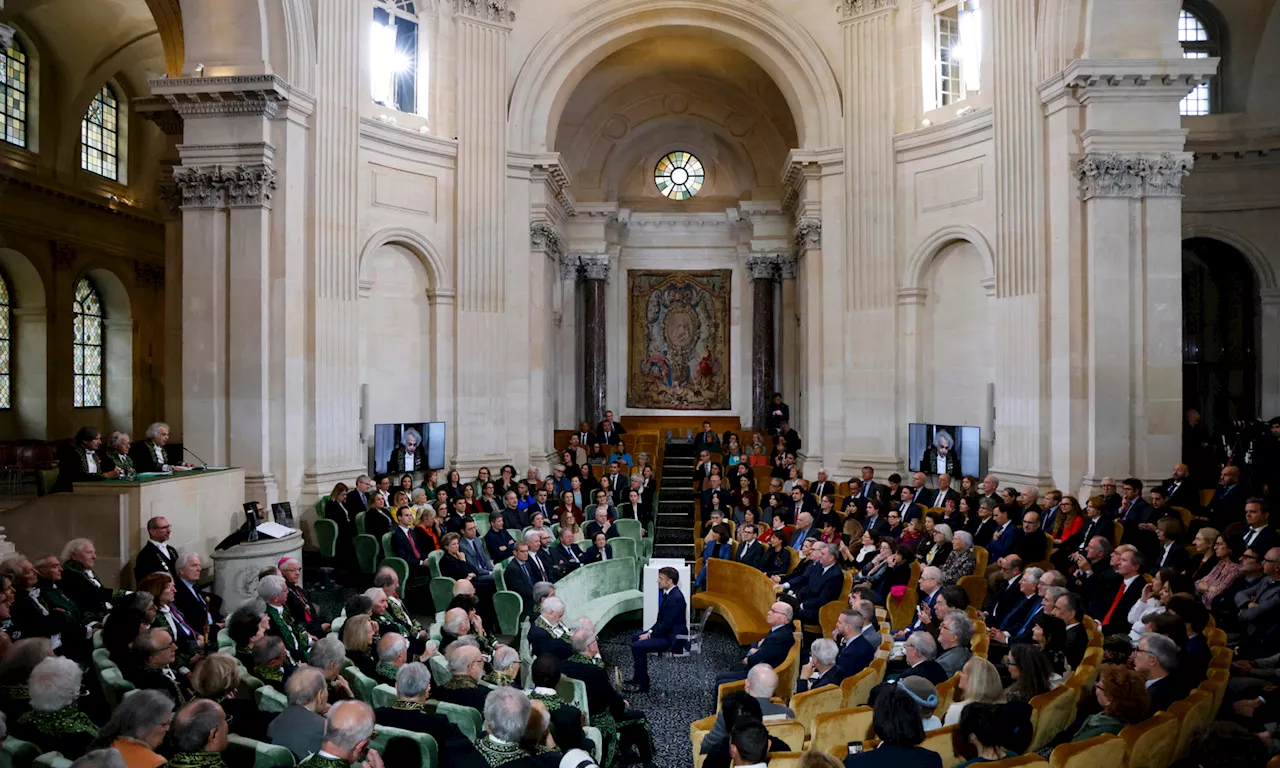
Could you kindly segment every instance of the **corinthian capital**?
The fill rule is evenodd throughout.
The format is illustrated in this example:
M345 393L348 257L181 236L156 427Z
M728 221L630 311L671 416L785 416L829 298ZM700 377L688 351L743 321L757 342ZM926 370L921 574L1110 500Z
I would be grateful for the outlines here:
M564 241L559 231L551 223L544 221L536 221L530 224L531 248L537 250L542 250L553 256L558 256L564 252Z
M806 219L798 223L793 233L796 252L797 256L803 256L811 249L820 249L822 245L822 225L820 221L815 219Z
M251 167L241 165L231 169L225 169L220 165L205 167L190 167L175 169L173 178L180 191L184 208L211 208L267 206L275 187L276 173L272 167L266 165Z
M460 15L467 16L490 22L511 23L515 22L515 12L508 10L508 0L455 0L455 13Z
M606 281L610 278L611 264L608 254L590 254L580 256L579 261L584 279L590 281L595 280Z
M843 18L850 19L872 14L873 13L897 8L899 0L841 0L837 6L837 10Z
M1190 153L1166 153L1156 155L1108 153L1090 153L1079 158L1073 171L1079 182L1079 193L1082 201L1097 197L1120 197L1133 198L1156 197L1181 197L1182 180L1192 169L1195 160Z
M749 255L746 264L749 280L777 280L780 273L780 257L775 254L762 254L757 253Z

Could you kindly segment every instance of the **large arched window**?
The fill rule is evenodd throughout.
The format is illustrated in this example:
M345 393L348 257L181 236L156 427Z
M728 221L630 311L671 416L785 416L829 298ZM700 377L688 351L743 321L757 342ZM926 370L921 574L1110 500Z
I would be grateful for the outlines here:
M0 140L22 147L27 147L28 61L20 43L15 37L0 57Z
M415 3L411 0L374 0L370 47L370 62L372 98L377 103L404 113L418 113L418 78L425 75L420 69L418 50L419 27Z
M98 292L88 279L81 279L76 287L74 306L74 407L101 407L103 403L103 372L104 346L102 301Z
M81 145L81 167L85 170L115 181L119 181L119 138L120 132L118 99L110 86L104 84L100 91L96 94L82 122Z
M11 330L10 295L8 286L2 274L0 277L0 410L10 409L12 405L11 350Z
M1185 8L1180 12L1178 24L1178 39L1182 45L1184 58L1207 58L1221 56L1221 42L1215 30L1203 16ZM1180 112L1182 116L1196 116L1207 115L1214 111L1214 90L1210 82L1201 82L1181 101Z

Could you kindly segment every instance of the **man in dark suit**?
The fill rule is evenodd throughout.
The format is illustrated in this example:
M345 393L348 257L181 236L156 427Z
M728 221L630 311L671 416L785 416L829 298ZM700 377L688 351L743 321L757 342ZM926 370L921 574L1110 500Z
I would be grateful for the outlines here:
M395 684L397 699L391 706L375 709L375 718L378 725L427 734L435 739L440 754L449 756L450 763L469 768L487 768L488 764L457 726L444 716L428 710L426 705L431 689L431 675L426 666L419 662L412 662L401 667L397 674Z
M800 452L802 445L802 440L798 433L793 429L791 429L788 421L784 421L779 424L778 437L784 438L786 447L789 452Z
M1190 480L1189 475L1189 470L1186 464L1179 463L1174 465L1173 475L1162 482L1161 487L1169 501L1169 505L1186 509L1194 514L1198 511L1200 504L1198 491Z
M949 676L943 667L937 663L938 645L934 637L926 632L918 632L911 635L904 643L905 666L898 672L889 674L886 681L874 687L868 701L873 707L877 698L903 678L918 676L925 678L935 685L945 682Z
M612 461L609 466L609 471L605 476L609 481L609 491L611 499L615 507L627 501L627 493L630 487L627 477L621 473L619 461Z
M1040 528L1039 512L1034 510L1023 513L1021 535L1016 538L1013 547L1013 553L1019 556L1024 563L1037 563L1046 559L1049 549L1050 541L1048 537Z
M860 672L872 663L878 648L878 637L876 646L864 636L864 630L869 628L862 613L853 609L843 610L837 620L834 637L840 648L836 663L842 680Z
M993 519L997 526L987 547L990 559L997 559L1006 555L1015 553L1014 545L1020 529L1019 525L1012 520L1020 515L1021 509L1016 503L1005 503L993 509Z
M866 508L866 515L863 521L864 531L868 532L876 536L882 537L886 535L890 529L887 520L876 512L874 506L869 504Z
M783 591L789 591L791 595L781 594L779 599L792 603L797 610L797 616L804 624L817 622L820 609L829 602L839 599L844 580L844 572L836 563L835 544L820 542L813 546L817 556L816 565L806 569L797 579L781 584Z
M856 495L865 500L868 499L878 497L880 489L880 485L874 481L874 468L868 465L861 468L861 487ZM851 482L851 493L853 491Z
M1153 556L1157 545L1155 534L1145 529L1144 525L1153 524L1157 518L1155 510L1142 498L1143 482L1136 478L1128 478L1121 483L1121 503L1116 515L1116 521L1121 523L1124 529L1123 538L1124 543L1136 546L1148 560Z
M616 419L613 410L606 410L603 419L597 424L597 433L605 432L607 427L608 431L615 432L621 436L627 434L627 429Z
M1240 469L1235 466L1225 466L1220 473L1220 482L1209 505L1205 509L1205 513L1215 528L1224 532L1230 524L1243 521L1245 503L1248 497L1247 490L1240 484Z
M344 505L354 521L356 514L366 511L370 504L370 498L375 491L373 482L368 475L360 475L355 482L355 488L348 492Z
M757 539L757 530L754 524L746 523L738 529L739 542L733 554L733 559L758 570L763 570L763 566L765 554L765 547Z
M1088 614L1096 618L1104 636L1128 634L1132 624L1128 619L1128 612L1140 597L1145 582L1141 576L1145 561L1136 548L1125 545L1115 551L1115 575L1104 585L1100 585L1095 593L1095 600Z
M581 552L574 541L573 531L568 528L561 528L559 532L559 542L555 545L550 553L551 563L551 572L556 581L585 564Z
M166 543L171 535L171 524L163 517L154 517L147 521L148 541L142 546L135 560L134 570L135 584L148 574L159 572L167 573L177 578L177 551Z
M429 694L432 699L471 708L483 713L485 700L490 689L480 686L479 682L484 674L484 660L480 649L476 646L453 644L446 653L451 679L442 685L431 688Z
M727 509L730 503L730 497L731 493L729 489L725 487L721 476L717 475L712 475L704 485L699 498L701 508L705 511L710 508L713 495L719 495L722 508Z
M535 578L528 563L529 556L528 545L522 541L515 543L515 553L503 570L504 580L507 590L515 592L521 596L523 603L525 616L531 615L534 604L533 589Z
M1146 686L1150 701L1148 717L1161 710L1167 711L1173 702L1183 697L1185 692L1171 674L1177 664L1178 648L1174 641L1162 635L1154 634L1144 634L1139 640L1132 656L1133 667L1146 681Z
M921 490L919 494L923 501L916 501L916 495L910 487L904 487L900 492L898 511L904 523L908 524L923 515L925 511L925 506L932 491L926 488Z
M766 616L766 623L771 627L767 635L762 639L751 645L738 668L718 674L713 687L713 694L717 691L720 684L746 679L747 674L755 664L767 664L775 669L783 663L795 643L795 638L792 621L794 612L792 606L785 602L779 601L772 604Z
M539 486L532 494L533 502L525 510L528 514L531 521L534 513L541 513L548 524L552 523L552 517L554 510L554 506L549 504L548 499L547 492L544 487Z
M1025 596L1020 589L1023 563L1018 555L1007 555L996 563L1000 568L1000 580L996 582L997 589L988 590L990 597L986 606L987 615L986 622L989 626L997 626L1021 603Z
M946 500L952 500L958 504L960 497L959 493L951 488L951 476L947 474L943 474L938 477L937 484L937 488L932 498L929 499L928 507L944 508Z
M562 673L566 676L583 682L586 689L589 710L593 715L606 712L612 715L618 726L619 733L618 754L628 754L633 746L639 749L641 762L648 762L652 757L652 745L643 713L628 710L628 704L611 682L600 654L597 638L592 630L581 628L572 633L573 656L561 664Z
M105 617L109 609L109 604L115 595L115 591L102 585L101 581L93 569L96 563L97 556L95 544L87 539L78 539L69 543L69 557L63 564L62 590L79 606L88 620L95 621Z
M1248 498L1245 504L1245 526L1237 535L1233 551L1241 552L1248 548L1264 552L1280 544L1280 538L1270 524L1268 503L1260 497Z
M975 546L987 547L999 526L994 520L993 513L1000 502L987 499L980 499L978 507L978 523L972 530Z
M837 664L840 649L834 640L823 638L813 642L810 651L810 661L802 667L796 686L797 693L818 689L828 685L839 686L844 679Z
M1081 620L1084 608L1084 602L1080 595L1069 591L1057 597L1052 614L1066 623L1066 646L1064 651L1069 665L1073 668L1078 667L1087 650L1088 636Z
M812 515L808 512L803 512L795 518L796 526L791 538L790 546L798 552L800 551L804 541L808 539L818 539L820 532L814 529Z
M603 446L617 445L621 438L616 426L609 419L601 422L600 428L593 440Z
M1261 552L1248 547L1241 554L1239 575L1225 590L1212 600L1210 609L1218 626L1228 631L1236 631L1238 624L1238 609L1235 602L1236 594L1254 587L1266 577L1264 570L1264 561L1265 549Z
M413 532L413 524L414 512L410 507L402 507L397 513L397 526L392 529L390 539L392 555L404 560L409 565L409 575L411 579L415 578L430 577L430 571L427 565L427 553L420 551L414 539Z
M828 474L824 469L817 472L816 478L809 490L815 497L820 498L828 494L833 495L837 494L837 489L836 485L828 480Z
M504 496L504 507L502 514L507 530L515 532L521 531L528 526L530 521L527 511L519 508L519 497L516 491L510 489Z
M782 394L775 392L772 397L771 402L767 409L767 425L771 434L777 434L781 431L782 424L789 422L790 413L788 405L783 402Z
M916 617L906 628L895 635L895 639L902 640L914 632L921 630L925 626L920 617L926 614L932 617L932 612L942 591L944 584L941 569L936 566L929 566L922 569L919 578L918 587L920 598Z
M187 624L201 637L213 639L223 618L220 612L222 600L219 596L206 594L198 584L202 570L202 564L200 556L194 553L186 553L178 569L179 576L175 581L175 605Z
M1079 531L1066 539L1054 552L1052 559L1057 569L1069 575L1076 567L1074 560L1077 554L1084 556L1093 538L1100 536L1110 542L1114 532L1114 526L1101 515L1101 510L1089 504L1085 510L1085 518Z
M704 421L701 432L695 437L694 442L695 450L720 453L721 447L720 436L712 429L709 421Z
M688 634L686 611L687 603L678 586L679 574L674 568L664 567L659 570L657 578L659 590L657 617L652 627L633 636L632 646L634 677L627 684L639 692L647 692L650 685L647 660L648 653L660 653L668 651L679 653L683 651L685 641L679 636Z
M490 528L483 536L484 544L492 562L496 564L503 562L511 557L515 550L515 539L511 532L506 529L505 518L501 515L495 515L489 520ZM517 529L516 534L522 534Z

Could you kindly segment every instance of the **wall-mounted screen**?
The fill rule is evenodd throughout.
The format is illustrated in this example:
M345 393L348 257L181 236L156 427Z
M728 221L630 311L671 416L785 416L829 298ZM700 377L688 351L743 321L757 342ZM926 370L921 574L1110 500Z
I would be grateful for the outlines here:
M908 467L912 472L919 471L929 475L949 474L958 483L959 478L965 475L980 476L980 427L913 423L909 427L908 452Z
M445 465L445 422L421 423L376 424L374 428L374 449L372 467L374 473L401 474L407 472L420 472L443 469Z

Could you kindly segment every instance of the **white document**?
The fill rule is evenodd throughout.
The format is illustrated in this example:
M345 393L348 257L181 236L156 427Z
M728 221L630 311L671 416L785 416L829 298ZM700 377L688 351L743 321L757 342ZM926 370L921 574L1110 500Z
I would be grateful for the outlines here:
M272 538L282 538L287 536L296 531L295 530L271 521L259 523L257 527L258 532Z

